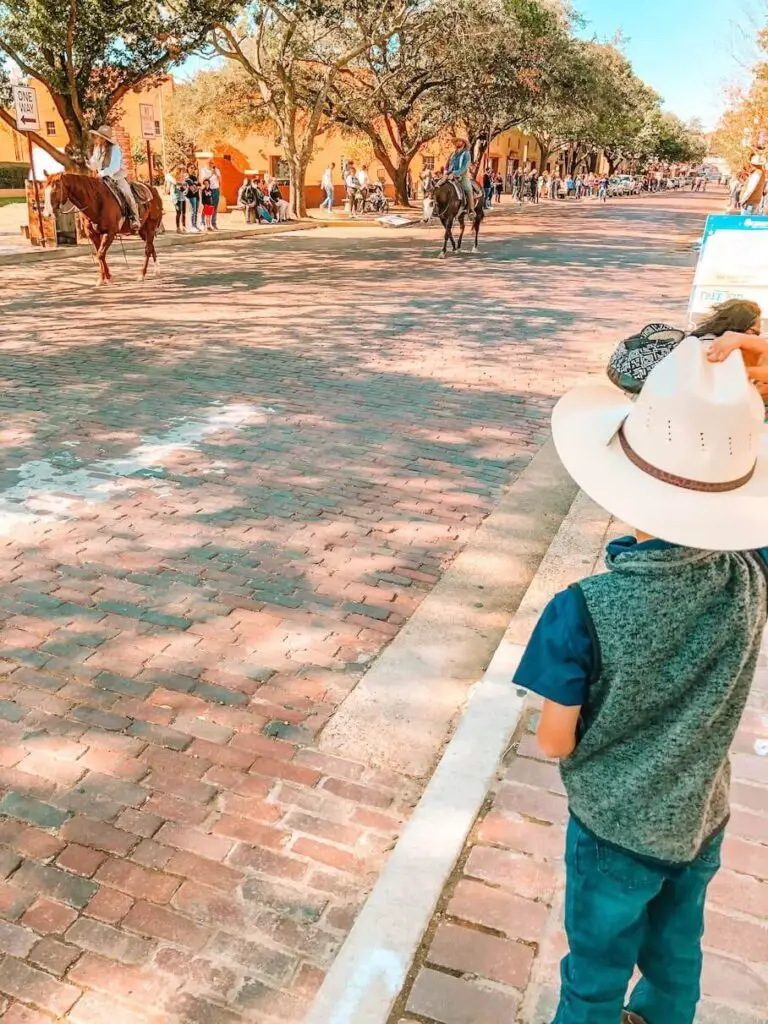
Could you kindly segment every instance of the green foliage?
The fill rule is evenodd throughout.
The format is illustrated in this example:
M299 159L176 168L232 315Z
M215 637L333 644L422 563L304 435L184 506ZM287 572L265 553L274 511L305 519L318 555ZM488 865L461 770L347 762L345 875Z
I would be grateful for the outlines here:
M304 180L330 92L338 78L359 56L375 47L386 49L395 28L415 0L287 0L255 0L247 5L240 20L233 25L223 20L217 23L211 35L211 49L239 66L240 74L232 79L240 102L239 111L253 118L252 126L267 118L273 122L290 168L290 202L294 213L300 216L305 213ZM233 110L232 104L224 97L224 109ZM211 126L200 125L207 133Z
M223 0L177 0L172 4L151 0L0 0L0 51L16 62L22 71L46 84L70 134L69 153L76 163L84 162L88 145L87 131L110 119L123 96L133 88L156 79L201 44L216 17L231 17L235 6Z
M167 169L174 174L183 171L195 162L195 139L188 129L185 120L180 119L177 114L166 117L164 128L166 161L168 165Z

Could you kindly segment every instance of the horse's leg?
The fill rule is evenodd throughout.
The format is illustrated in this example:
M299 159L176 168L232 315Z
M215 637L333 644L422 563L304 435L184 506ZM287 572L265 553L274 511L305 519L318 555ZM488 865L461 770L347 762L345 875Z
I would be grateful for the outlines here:
M88 236L93 248L97 263L98 285L101 286L107 283L107 279L104 274L102 262L100 256L101 233L88 222L87 229Z
M447 248L450 232L450 222L446 220L443 221L444 229L444 240L442 250L440 255L442 259L446 257Z
M446 235L446 246L448 241L450 241L452 248L452 252L456 252L456 245L452 231L453 219L453 215L449 213L445 221ZM445 249L444 254L445 256Z
M482 207L477 207L475 221L473 226L474 232L474 246L472 251L476 251L478 249L479 233L481 223L484 218L484 212Z
M115 236L115 230L111 230L102 234L98 252L98 256L103 279L105 283L109 282L112 276L107 263L107 252L113 241Z
M462 241L465 231L465 217L464 213L461 213L458 218L460 227L460 231L457 245L455 248L461 249Z

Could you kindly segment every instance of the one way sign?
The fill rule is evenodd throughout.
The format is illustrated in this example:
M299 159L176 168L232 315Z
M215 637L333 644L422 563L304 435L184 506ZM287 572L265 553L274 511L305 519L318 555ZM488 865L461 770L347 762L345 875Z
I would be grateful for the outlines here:
M19 131L40 131L40 123L36 93L34 88L23 86L14 86L13 91L16 113L16 124Z

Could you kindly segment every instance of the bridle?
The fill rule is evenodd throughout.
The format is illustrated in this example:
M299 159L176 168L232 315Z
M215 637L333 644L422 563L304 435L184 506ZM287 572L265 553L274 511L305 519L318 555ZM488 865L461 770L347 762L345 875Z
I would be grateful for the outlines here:
M65 190L64 180L60 177L50 186L51 190L50 198L51 208L54 212L59 212L65 215L69 215L79 210L68 195L65 200L64 194ZM68 199L69 205L68 209L64 204Z

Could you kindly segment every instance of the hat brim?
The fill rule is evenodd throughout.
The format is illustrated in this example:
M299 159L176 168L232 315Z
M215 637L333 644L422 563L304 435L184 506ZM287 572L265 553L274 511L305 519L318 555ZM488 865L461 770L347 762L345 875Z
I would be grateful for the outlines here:
M95 130L91 130L91 134L97 136L110 142L114 142L114 138L106 135L100 131L93 129Z
M748 550L768 546L768 435L764 432L754 475L749 482L736 490L713 493L685 489L657 480L633 464L624 453L618 438L618 430L634 404L626 395L612 386L588 383L566 394L555 407L552 418L553 439L563 465L578 485L594 500L617 518L649 535L674 543L707 550Z

